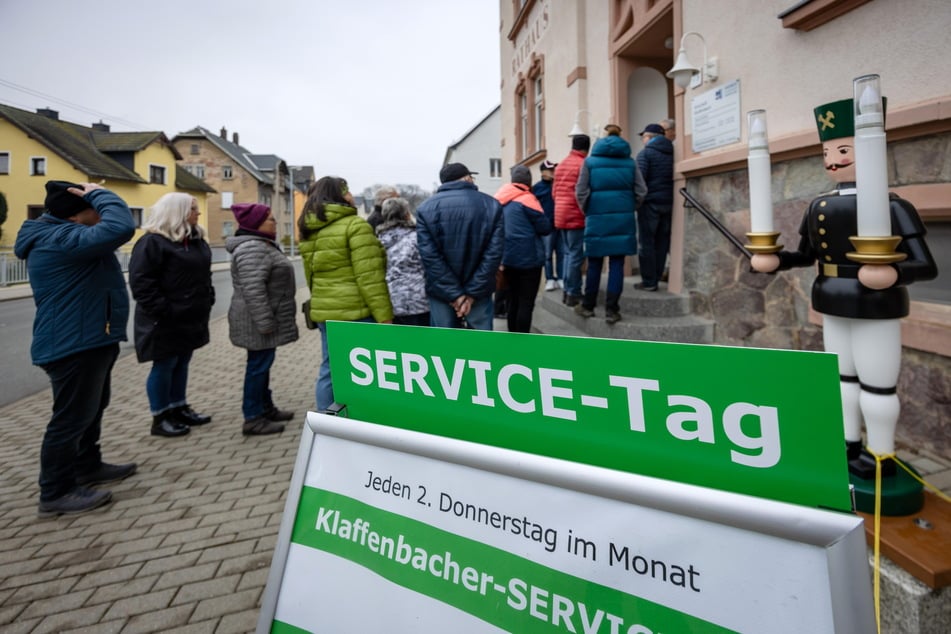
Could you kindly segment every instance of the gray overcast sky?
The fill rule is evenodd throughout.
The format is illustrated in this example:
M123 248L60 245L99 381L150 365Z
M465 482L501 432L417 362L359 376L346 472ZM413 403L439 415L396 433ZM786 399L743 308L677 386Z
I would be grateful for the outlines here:
M25 109L50 106L66 120L88 126L101 118L115 131L161 130L171 137L198 124L216 132L223 126L240 134L240 143L254 153L275 153L291 164L313 164L318 176L333 174L346 177L357 192L375 183L406 183L432 190L447 146L457 140L499 103L499 0L199 0L0 0L0 102Z

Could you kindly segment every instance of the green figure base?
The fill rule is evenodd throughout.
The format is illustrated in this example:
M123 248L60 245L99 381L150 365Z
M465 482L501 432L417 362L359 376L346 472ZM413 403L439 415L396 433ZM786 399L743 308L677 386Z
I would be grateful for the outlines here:
M881 515L886 516L899 516L908 515L918 512L922 507L924 503L923 485L916 480L900 466L894 475L887 477L882 477L881 506ZM849 477L854 489L855 506L857 511L870 514L875 514L875 478L865 479L850 472Z

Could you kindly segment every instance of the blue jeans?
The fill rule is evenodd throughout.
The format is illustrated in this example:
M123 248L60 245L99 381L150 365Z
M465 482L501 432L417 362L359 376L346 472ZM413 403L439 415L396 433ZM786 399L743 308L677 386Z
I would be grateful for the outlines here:
M150 405L151 413L155 416L170 409L182 406L187 404L186 393L189 363L193 353L190 351L184 354L159 360L154 360L146 384L146 390Z
M321 339L321 349L322 357L315 388L315 396L317 412L325 412L334 402L334 397L328 344L327 339L326 322L319 322L318 327ZM374 317L368 317L356 321L367 323L376 323Z
M564 291L570 296L578 297L582 296L581 272L584 256L584 228L580 229L568 229L560 230L565 251Z
M53 395L53 412L42 441L40 456L40 500L45 502L54 500L68 493L76 487L76 475L97 470L102 462L99 444L102 415L110 400L111 390L111 371L119 352L119 344L110 345L83 351L43 365L43 369L50 378Z
M543 237L546 255L545 266L545 276L546 280L557 279L564 280L565 270L565 257L561 231L555 231ZM553 267L553 253L555 257L555 263Z
M608 275L606 294L606 307L610 310L618 310L618 301L623 289L624 255L618 256L609 256ZM591 309L595 306L600 285L601 273L603 262L603 257L588 257L588 262L583 303L584 307Z
M492 296L475 300L474 301L466 318L468 325L471 329L493 331L494 303ZM456 315L455 311L450 304L437 299L429 298L430 306L431 325L435 327L454 328L463 328L462 322Z
M244 384L242 409L245 420L250 420L261 416L273 407L272 395L269 385L270 370L275 359L276 347L262 350L248 350Z
M671 208L660 208L645 203L637 213L638 234L639 242L638 254L640 273L642 278L642 282L645 287L656 287L664 270L670 246L671 234L672 212Z

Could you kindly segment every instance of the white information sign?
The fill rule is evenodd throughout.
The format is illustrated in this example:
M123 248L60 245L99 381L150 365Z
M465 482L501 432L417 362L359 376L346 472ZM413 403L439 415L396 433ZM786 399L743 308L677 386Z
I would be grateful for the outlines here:
M305 427L257 632L545 632L654 634L680 632L874 632L862 520L854 515L808 508L310 412Z
M740 81L736 80L722 86L714 88L693 98L691 102L692 124L692 148L694 152L700 152L739 142L741 138Z

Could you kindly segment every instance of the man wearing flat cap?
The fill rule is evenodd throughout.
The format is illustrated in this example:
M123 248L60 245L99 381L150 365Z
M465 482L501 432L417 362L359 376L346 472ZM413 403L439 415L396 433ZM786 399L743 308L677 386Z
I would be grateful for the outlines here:
M46 212L39 218L25 221L17 236L14 250L17 257L26 261L36 309L31 350L32 361L48 374L53 392L53 410L41 445L38 517L83 513L110 503L112 492L88 486L122 479L136 472L135 463L116 465L103 462L99 442L103 412L109 403L111 370L118 355L120 341L125 341L129 304L125 281L114 251L133 237L135 226L129 208L117 195L95 184L49 181L46 185Z
M426 288L429 299L432 326L454 328L467 327L483 330L493 330L493 295L495 288L496 272L502 259L504 230L502 207L496 199L477 190L471 171L462 163L449 163L440 170L441 185L435 194L419 206L417 213L417 228L418 246L426 277Z
M639 248L638 252L639 268L642 280L634 286L637 290L656 291L664 271L670 247L672 222L674 161L672 142L665 136L665 129L659 124L647 124L640 134L644 148L636 155L637 164L647 186L647 193L637 212Z

